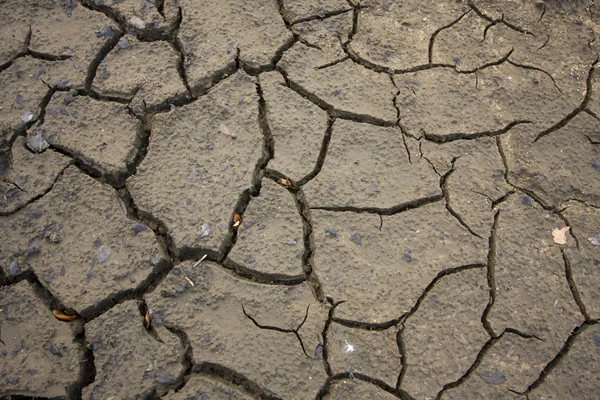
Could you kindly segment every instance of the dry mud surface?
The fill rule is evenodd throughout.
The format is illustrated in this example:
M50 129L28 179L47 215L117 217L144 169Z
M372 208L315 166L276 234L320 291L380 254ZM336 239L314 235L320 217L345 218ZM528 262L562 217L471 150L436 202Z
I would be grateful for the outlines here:
M0 399L390 399L523 400L600 398L600 70L599 58L600 8L593 1L527 0L0 0Z

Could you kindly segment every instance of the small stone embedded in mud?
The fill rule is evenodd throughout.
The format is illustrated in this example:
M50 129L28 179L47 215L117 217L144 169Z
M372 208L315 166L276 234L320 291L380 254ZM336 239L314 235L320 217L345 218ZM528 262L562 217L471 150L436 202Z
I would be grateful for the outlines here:
M211 225L207 223L202 225L201 229L198 233L198 238L201 239L202 239L209 236L211 232Z
M495 385L497 385L505 383L507 379L503 373L497 370L492 370L490 371L485 371L477 372L478 376L486 382Z
M523 204L530 207L533 205L532 202L531 198L527 196L524 196L522 199L522 204Z
M49 243L55 243L55 244L60 242L60 237L56 232L48 231L50 232L46 232L44 236Z
M32 120L33 118L33 114L31 111L27 111L23 113L21 117L22 121L26 123Z
M600 347L600 335L594 335L594 342L597 347Z
M143 29L146 27L146 23L140 18L134 15L134 16L131 17L129 21L130 24L137 29Z
M117 33L109 26L105 26L100 32L96 33L96 36L99 37L108 37L106 38L115 37L113 36Z
M9 265L9 272L10 276L15 276L20 270L20 268L16 260L13 260Z
M33 134L29 133L27 137L26 144L29 149L35 153L41 153L49 147L49 144L44 137L44 133L42 129L38 128Z
M405 253L403 257L405 261L409 263L414 261L414 260L411 255L407 252L408 253Z
M315 357L316 359L321 360L323 359L323 345L319 344L316 349L315 352Z
M57 356L61 357L63 356L59 349L58 348L54 343L51 343L50 348L51 353Z
M98 263L102 264L106 262L110 257L111 253L111 251L109 247L105 245L101 245L103 246L100 246L97 252L96 259Z
M244 261L245 263L250 264L254 263L256 261L254 257L250 256L249 256L244 259Z
M130 45L128 39L124 37L120 38L117 44L117 46L119 49L126 50L130 48Z
M287 241L287 245L291 246L295 246L297 244L296 240L292 239L290 239Z
M360 234L359 233L355 233L351 236L350 240L354 243L358 245L362 245L362 239Z
M600 246L600 236L591 236L587 238L590 243L595 246Z
M137 234L141 232L145 231L148 229L145 225L141 224L136 224L134 225L133 225L131 229L132 229L135 234Z
M335 228L327 227L326 226L325 232L330 236L337 239L338 237L337 230Z
M25 345L25 341L23 338L15 347L12 352L12 356L14 357L20 352L24 349Z
M337 187L333 184L330 184L328 188L330 189L328 190L335 190L336 188Z

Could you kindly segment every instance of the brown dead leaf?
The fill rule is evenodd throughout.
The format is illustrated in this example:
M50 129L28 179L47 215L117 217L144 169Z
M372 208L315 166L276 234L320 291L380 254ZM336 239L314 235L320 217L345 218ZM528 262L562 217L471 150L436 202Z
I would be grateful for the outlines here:
M149 329L150 327L150 325L151 319L149 310L147 310L145 316L146 329Z
M279 181L280 184L285 187L288 188L292 186L290 181L286 179L282 178Z
M562 245L566 244L566 235L570 228L571 227L565 226L567 227L560 228L556 228L552 230L552 234L554 243L557 244Z
M62 312L63 311L57 310L53 310L53 315L58 319L62 321L71 321L76 319L79 317L76 315L67 315Z
M234 222L233 226L234 228L238 228L240 226L242 219L240 215L236 213L234 215Z

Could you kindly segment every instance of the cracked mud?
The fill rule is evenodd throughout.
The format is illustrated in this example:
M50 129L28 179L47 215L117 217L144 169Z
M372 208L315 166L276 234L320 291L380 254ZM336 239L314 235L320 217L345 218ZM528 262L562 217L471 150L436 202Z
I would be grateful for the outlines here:
M225 0L0 0L0 397L8 399L392 399L597 399L600 388L600 95L599 56L600 10L593 1L516 0L409 0Z

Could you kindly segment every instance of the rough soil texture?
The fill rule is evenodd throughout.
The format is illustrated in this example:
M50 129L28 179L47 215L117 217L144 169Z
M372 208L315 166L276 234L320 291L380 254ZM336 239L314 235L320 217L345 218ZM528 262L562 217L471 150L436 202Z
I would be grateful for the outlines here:
M310 399L497 400L597 399L600 392L600 72L600 9L593 1L517 0L254 0L0 0L0 398L77 400Z

